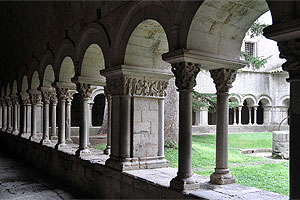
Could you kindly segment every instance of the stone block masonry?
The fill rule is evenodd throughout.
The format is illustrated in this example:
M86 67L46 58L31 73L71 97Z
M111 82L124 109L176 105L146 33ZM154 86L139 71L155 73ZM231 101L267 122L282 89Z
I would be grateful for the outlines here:
M289 131L273 131L273 135L272 152L272 156L276 158L285 159L289 159Z

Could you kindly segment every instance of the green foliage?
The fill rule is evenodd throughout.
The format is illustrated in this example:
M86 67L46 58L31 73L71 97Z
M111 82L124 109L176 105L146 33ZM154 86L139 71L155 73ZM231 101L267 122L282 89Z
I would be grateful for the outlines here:
M241 57L245 59L245 60L248 64L248 67L252 67L253 70L257 70L262 68L263 67L264 67L267 62L267 60L272 56L267 57L267 58L255 56L249 56L247 52L241 51Z
M164 146L165 148L174 149L178 149L178 144L174 141L170 139L167 139L165 142Z
M260 23L257 19L252 25L249 30L250 38L253 38L259 36L263 34L263 29L267 27L268 26L270 25L264 23Z
M198 111L202 108L204 107L209 109L210 110L216 111L217 100L217 96L216 94L208 93L201 93L194 91L193 92L193 103L192 107L194 112ZM229 102L229 108L234 108L238 107L238 103L236 102ZM235 94L231 94L228 96L232 96Z

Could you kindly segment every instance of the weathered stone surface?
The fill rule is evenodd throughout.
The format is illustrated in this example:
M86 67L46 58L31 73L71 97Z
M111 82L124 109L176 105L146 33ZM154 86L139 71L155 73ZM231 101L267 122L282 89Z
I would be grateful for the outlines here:
M289 159L289 132L287 131L273 131L273 135L272 150L272 156L277 157L275 158Z

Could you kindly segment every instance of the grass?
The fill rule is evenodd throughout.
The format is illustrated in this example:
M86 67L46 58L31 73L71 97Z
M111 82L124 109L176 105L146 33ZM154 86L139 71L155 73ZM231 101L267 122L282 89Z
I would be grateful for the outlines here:
M278 163L262 164L258 165L257 162L270 161L267 158L257 157L240 153L241 149L249 149L272 148L272 133L247 133L243 134L229 134L229 159L228 157L230 171L236 177L236 182L242 185L254 187L286 195L288 195L289 186L288 175L288 161ZM195 171L195 173L209 177L213 173L215 165L215 143L216 139L215 135L208 135L206 136L193 136L193 142L192 151L193 155L192 162L192 166ZM170 167L178 167L178 149L170 148L166 148L165 153L166 159L170 161ZM245 163L251 164L247 166L232 166L232 164L238 164L242 165Z
M105 142L104 144L97 144L93 146L93 148L103 151L105 150L106 146Z

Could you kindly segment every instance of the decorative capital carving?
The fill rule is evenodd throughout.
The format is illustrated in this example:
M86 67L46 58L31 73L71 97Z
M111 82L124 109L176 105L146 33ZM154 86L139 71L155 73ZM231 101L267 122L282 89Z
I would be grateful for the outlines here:
M6 102L4 98L1 98L0 100L1 106L6 106Z
M166 96L166 90L168 85L168 81L160 80L154 80L153 78L143 77L130 77L123 75L122 76L116 77L113 79L107 79L107 85L105 89L106 96L123 95L130 95L147 96L162 97Z
M217 92L217 93L221 93L228 92L231 87L232 89L232 84L235 80L236 76L236 70L226 69L223 68L221 69L210 70L211 77L212 77L216 86Z
M57 104L57 100L56 93L52 93L50 99L50 101L52 105L56 105Z
M91 98L92 92L91 85L89 84L81 83L77 83L76 86L78 92L81 98L86 99L87 99Z
M184 62L179 62L181 63L172 64L172 71L175 76L176 80L175 79L175 84L178 89L181 90L193 89L195 87L196 83L196 77L200 70L200 66L201 65L192 63Z
M289 77L288 81L296 80L300 80L300 42L298 41L292 40L290 41L278 42L278 45L280 53L280 58L283 58L287 60L282 66L283 70L289 72Z
M42 102L42 98L41 94L31 94L31 101L33 105L41 104Z
M52 94L51 92L42 92L43 100L44 103L46 104L50 104L50 102Z
M57 94L58 99L61 100L66 100L68 93L68 89L66 88L56 88Z
M6 106L10 107L11 105L12 107L12 102L11 98L7 98L5 99L6 103Z
M19 100L17 96L13 97L12 97L11 101L12 99L12 104L17 106L18 104L19 106Z
M21 96L21 100L23 105L29 105L30 103L30 97L28 96Z

